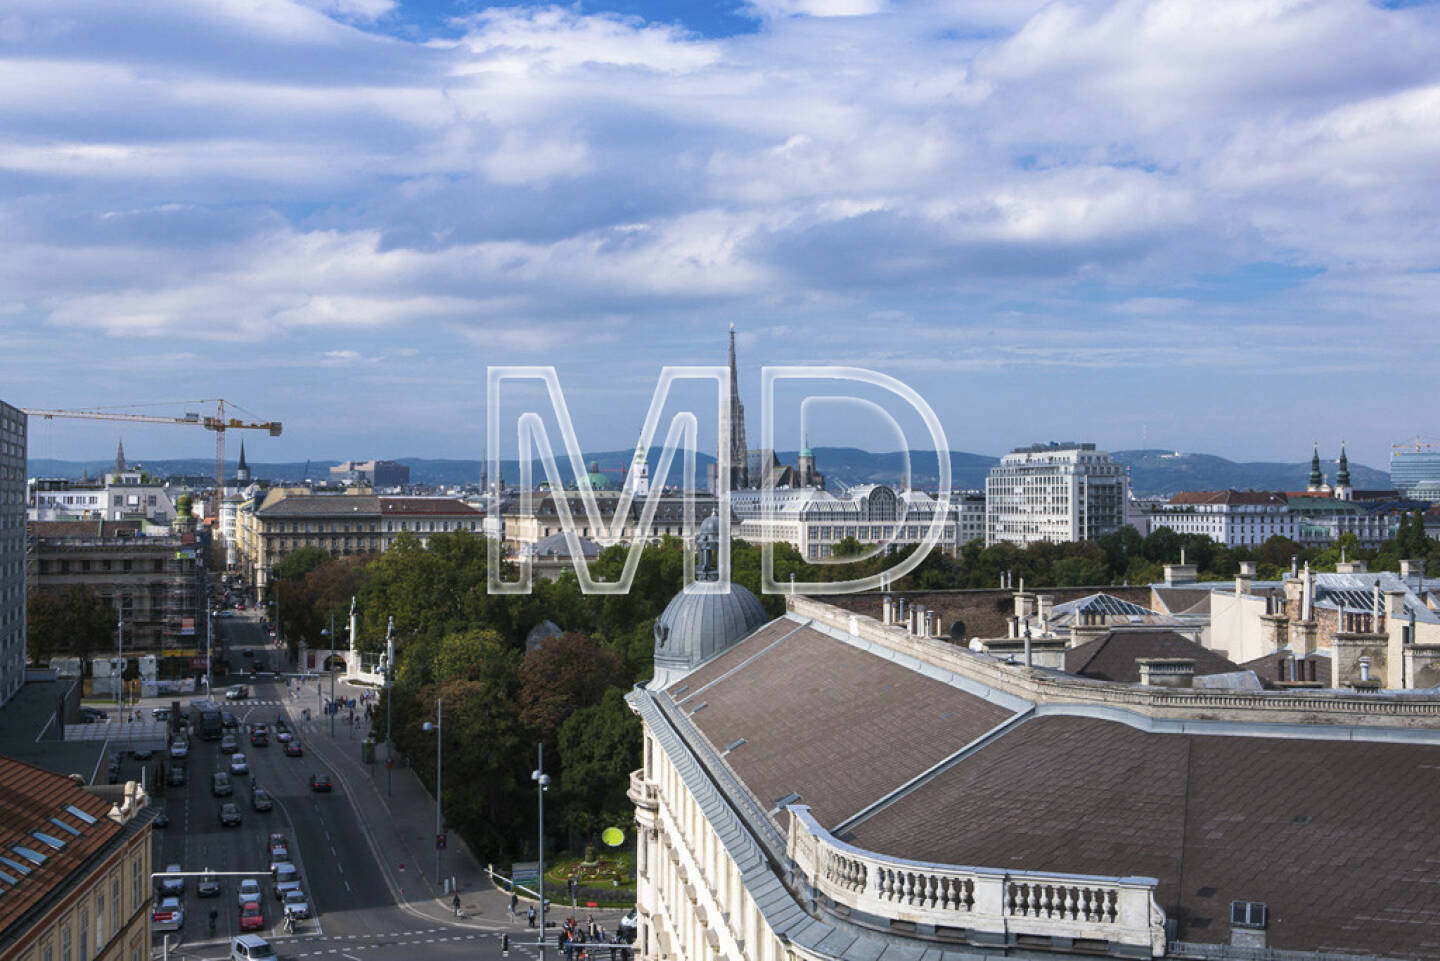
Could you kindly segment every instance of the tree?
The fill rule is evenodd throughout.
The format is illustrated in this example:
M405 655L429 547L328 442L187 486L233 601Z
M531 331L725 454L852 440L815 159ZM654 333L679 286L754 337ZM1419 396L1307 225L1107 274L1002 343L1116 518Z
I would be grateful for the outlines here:
M640 726L624 700L624 691L610 687L596 705L577 711L566 720L558 732L557 744L561 773L559 780L562 822L572 830L590 834L612 825L622 825L634 820L633 804L627 797L629 773L640 766L642 751Z
M571 632L547 639L539 648L526 654L520 668L520 685L519 700L522 720L534 730L538 741L552 744L560 727L568 717L578 710L598 703L607 688L624 683L624 669L618 657L583 635Z
M285 580L298 581L331 559L329 552L319 546L304 546L287 555L274 565L272 570L275 577Z
M1086 557L1067 557L1056 561L1052 569L1051 585L1057 587L1089 586L1107 583L1109 570L1104 563Z
M93 589L82 585L73 585L58 593L32 588L27 595L27 650L33 664L47 663L52 657L71 656L85 656L98 651L113 649L117 616L113 607L105 603Z
M831 551L831 556L839 558L844 557L857 557L863 554L869 549L867 545L861 542L856 538L848 535L835 543Z

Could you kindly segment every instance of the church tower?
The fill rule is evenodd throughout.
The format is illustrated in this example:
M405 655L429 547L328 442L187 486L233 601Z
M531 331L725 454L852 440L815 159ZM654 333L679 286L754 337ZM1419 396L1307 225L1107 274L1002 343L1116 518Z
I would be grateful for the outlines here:
M735 341L735 329L732 321L729 332L729 359L730 391L728 437L730 453L730 486L733 491L749 488L748 465L748 448L745 435L744 408L739 396Z
M646 452L642 446L637 445L631 469L625 479L625 486L634 496L643 497L648 495L650 488L647 457Z
M238 486L243 486L249 483L250 479L250 472L246 460L244 444L242 439L236 474L236 481Z
M1318 454L1318 441L1314 448L1314 450L1307 487L1307 492L1320 492L1325 489L1324 478L1320 465L1320 460Z
M1348 459L1344 444L1342 440L1342 448L1339 460L1334 491L1334 495L1337 499L1346 500L1352 500L1353 492L1348 464Z
M117 474L125 472L127 468L126 460L123 445L123 439L118 444L114 470Z
M818 486L816 478L814 451L809 448L807 440L802 439L802 445L797 458L797 466L799 477L799 486L808 488Z

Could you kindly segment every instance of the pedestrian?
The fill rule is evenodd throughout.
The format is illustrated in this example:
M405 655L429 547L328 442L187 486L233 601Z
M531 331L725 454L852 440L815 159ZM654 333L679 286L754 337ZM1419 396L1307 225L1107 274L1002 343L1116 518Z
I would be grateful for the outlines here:
M461 917L461 900L457 891L453 897L452 904L456 918Z
M509 912L512 919L516 914L518 902L518 894L512 891L510 896L509 905Z
M536 911L533 905L528 908L527 915L528 928L535 928Z

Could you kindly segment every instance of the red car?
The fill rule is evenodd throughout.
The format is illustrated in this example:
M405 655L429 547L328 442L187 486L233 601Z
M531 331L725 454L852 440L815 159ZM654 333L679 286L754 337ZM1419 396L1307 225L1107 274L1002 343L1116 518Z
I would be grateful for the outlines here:
M241 909L239 926L241 931L252 931L264 929L264 922L263 911L259 902L248 902Z
M267 746L269 741L268 736L264 731L256 731L251 733L250 740L251 746L260 747Z
M295 757L303 756L303 749L300 742L292 740L288 742L284 745L284 752L286 756Z
M312 792L331 792L332 787L329 775L313 774L310 779L310 785Z

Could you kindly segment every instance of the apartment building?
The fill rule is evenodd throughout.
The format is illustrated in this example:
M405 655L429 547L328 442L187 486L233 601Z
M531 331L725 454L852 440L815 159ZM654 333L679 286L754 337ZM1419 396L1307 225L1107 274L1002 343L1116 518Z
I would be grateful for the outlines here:
M25 481L27 416L19 409L0 401L0 704L4 704L23 684L26 659Z

